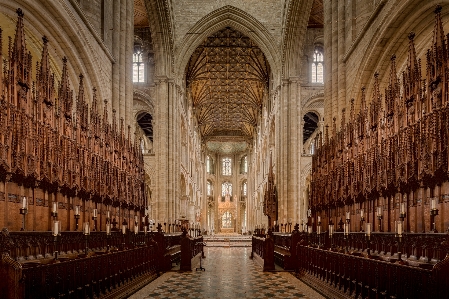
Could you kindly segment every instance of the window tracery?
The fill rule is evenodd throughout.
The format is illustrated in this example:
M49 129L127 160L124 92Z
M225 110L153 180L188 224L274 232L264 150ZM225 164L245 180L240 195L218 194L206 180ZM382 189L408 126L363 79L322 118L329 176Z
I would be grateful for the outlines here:
M228 176L232 175L232 171L231 158L223 158L222 163L222 175L227 176Z
M222 185L222 196L225 197L227 195L232 196L232 183L228 182L224 182Z
M134 52L133 57L133 82L137 83L144 82L145 82L144 77L145 66L143 62L142 55L143 57L142 52L140 48L139 48Z
M312 70L312 83L324 83L324 64L323 66L324 61L324 57L322 49L318 48L316 48L313 55Z

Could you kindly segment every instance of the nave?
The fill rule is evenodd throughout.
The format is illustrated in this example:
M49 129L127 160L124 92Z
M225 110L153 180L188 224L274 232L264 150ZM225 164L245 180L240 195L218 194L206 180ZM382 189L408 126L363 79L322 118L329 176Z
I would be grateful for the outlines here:
M165 273L133 295L128 299L155 298L195 298L199 299L214 298L325 298L296 278L291 273L282 271L268 272L263 272L261 266L254 260L249 258L251 253L251 247L205 247L204 250L206 258L202 259L202 266L207 270L203 271L194 271L183 272L173 271ZM194 267L199 267L199 264Z

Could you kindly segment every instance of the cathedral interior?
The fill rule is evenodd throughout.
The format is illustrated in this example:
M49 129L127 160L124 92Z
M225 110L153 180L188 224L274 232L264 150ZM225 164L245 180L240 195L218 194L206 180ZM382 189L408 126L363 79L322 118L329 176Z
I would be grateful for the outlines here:
M52 1L0 0L0 248L1 298L342 298L449 298L449 25L449 0L62 0Z

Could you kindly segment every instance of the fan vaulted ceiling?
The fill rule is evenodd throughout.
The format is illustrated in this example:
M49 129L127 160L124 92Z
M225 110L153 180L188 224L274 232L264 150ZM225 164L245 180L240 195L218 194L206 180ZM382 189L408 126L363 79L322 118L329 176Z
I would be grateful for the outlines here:
M254 135L264 99L268 94L270 70L269 65L262 51L247 37L234 29L227 27L208 37L193 53L187 66L186 73L186 82L192 100L194 112L197 119L201 134L205 141L210 140L220 140L220 137L226 136L226 139L232 138L250 141Z

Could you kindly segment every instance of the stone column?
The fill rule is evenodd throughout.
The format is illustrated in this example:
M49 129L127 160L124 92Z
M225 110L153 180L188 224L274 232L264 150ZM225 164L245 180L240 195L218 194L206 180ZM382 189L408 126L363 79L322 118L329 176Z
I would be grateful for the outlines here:
M345 52L345 0L338 0L338 20L337 24L338 40L338 77L338 90L337 115L337 127L340 127L342 115L341 114L342 108L346 107L346 68L344 60Z
M119 94L120 90L120 33L120 9L121 5L120 4L121 0L114 0L113 3L113 19L112 42L112 54L116 62L112 66L112 109L115 109L117 112L117 119L120 119L119 107L120 105L120 98Z
M324 0L324 45L325 49L324 54L324 90L325 100L324 104L325 118L325 123L331 125L332 123L332 117L333 113L332 106L333 101L332 96L333 87L332 64L332 59L333 55L332 48L332 33L333 35L332 26L332 0Z
M126 42L127 26L126 17L127 13L126 4L127 0L121 0L120 3L120 25L121 23L120 30L119 55L116 63L118 64L120 69L119 74L119 109L117 110L118 114L118 119L123 117L124 121L125 128L127 127L126 114L126 108L125 110L126 102L126 74L125 70L126 66L126 49L127 45Z
M134 36L134 1L125 1L126 7L126 35L123 41L125 48L124 74L125 74L126 81L121 84L125 84L125 98L124 96L125 104L125 124L131 126L131 135L134 136L135 126L135 122L132 114L133 100L133 93L132 70L133 58Z
M155 217L160 219L166 217L168 195L167 197L168 183L168 170L169 134L167 125L168 123L168 106L169 102L168 95L168 81L166 77L161 77L155 79L156 87L156 92L155 92L158 103L155 110L155 119L157 119L156 125L153 129L154 135L153 139L154 141L155 156L157 173L155 175L156 183L156 187L153 194L154 202Z

